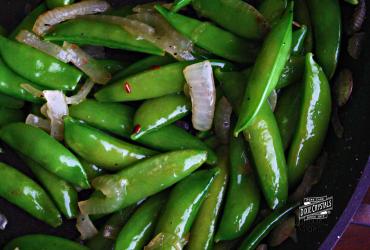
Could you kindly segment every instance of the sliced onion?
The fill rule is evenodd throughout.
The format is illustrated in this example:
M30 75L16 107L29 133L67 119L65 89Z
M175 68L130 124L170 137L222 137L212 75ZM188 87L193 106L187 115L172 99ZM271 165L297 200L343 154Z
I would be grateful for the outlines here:
M88 79L78 92L76 95L70 97L66 97L67 104L77 105L78 104L82 102L86 99L88 95L91 91L94 85L94 82L90 79Z
M273 90L270 95L268 99L268 101L272 111L274 112L277 104L278 94L277 96L277 91L275 90Z
M104 238L114 240L116 239L119 233L121 228L118 228L114 226L110 225L105 225L103 229L103 230L102 234Z
M106 197L111 198L126 196L125 195L127 191L126 188L128 181L129 180L122 178L117 177L119 176L109 175L104 175L96 178L92 181L92 184L95 189L98 190L103 193Z
M5 230L6 226L7 226L8 222L7 218L5 217L6 216L0 213L0 230Z
M258 250L268 250L268 248L267 244L262 244L258 245L259 246L255 249Z
M83 240L90 239L99 233L98 232L98 231L90 219L88 215L80 214L77 218L76 228L80 233L81 234L80 238Z
M160 233L154 237L149 243L148 245L144 247L144 250L166 249L178 250L182 250L184 245L187 243L185 242L181 242L183 241L176 236L176 235L168 233Z
M29 114L26 118L26 119L25 123L42 129L47 132L50 133L51 128L50 121L48 120L33 114Z
M59 60L64 62L67 63L69 62L69 57L67 52L61 47L53 43L41 40L38 36L31 32L26 30L21 30L17 36L16 37L17 41L28 45L58 59Z
M36 21L33 27L33 32L40 36L42 36L48 32L53 26L64 21L76 18L76 17L81 16L92 14L99 13L107 11L110 7L109 3L105 1L95 0L88 0L82 1L77 3L56 8L48 11L39 16Z
M71 44L67 42L64 42L63 47L69 54L70 56L70 60L74 65L80 69L85 73L96 83L101 84L105 84L110 81L111 77L111 74L100 64L93 58L76 45L75 44Z
M269 239L269 245L273 247L279 246L281 244L286 240L293 234L295 234L296 230L295 225L295 218L294 216L290 216L290 217L283 219L280 224L271 231Z
M63 140L64 134L64 126L63 117L68 115L69 114L68 107L66 99L66 97L62 91L52 90L47 90L42 92L47 102L46 105L47 105L47 109L46 113L51 122L51 127L50 131L51 136L52 136L58 140Z
M230 128L231 122L230 121L232 112L232 108L230 104L226 98L222 97L218 102L217 106L216 106L214 123L215 133L216 135L219 139L221 143L226 144L229 142L229 138Z
M36 88L29 84L25 83L24 83L20 85L21 87L22 88L33 95L33 96L38 97L43 97L43 92L40 90Z
M334 86L334 93L336 97L336 102L339 107L341 107L345 105L348 101L352 93L353 85L353 76L351 71L347 69L342 69L344 70L341 70L336 79Z
M112 198L104 197L103 195L98 197L95 196L91 197L87 200L81 201L78 204L79 208L82 214L106 214L114 212L120 209L120 207L124 198L123 196L121 197L116 197Z
M151 2L149 3L141 4L136 6L132 9L134 13L135 11L136 13L151 12L155 12L156 10L154 9L155 5L161 5L161 6L166 8L170 10L172 6L172 3L156 2Z
M198 130L202 131L206 131L211 129L213 121L215 109L216 93L215 85L211 63L208 60L203 62L197 63L186 67L184 70L184 74L186 81L189 86L192 105L192 119L193 127Z

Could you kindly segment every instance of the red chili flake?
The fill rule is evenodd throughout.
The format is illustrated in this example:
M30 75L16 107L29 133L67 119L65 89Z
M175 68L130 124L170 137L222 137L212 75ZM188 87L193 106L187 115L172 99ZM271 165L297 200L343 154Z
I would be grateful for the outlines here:
M77 45L73 44L70 45L71 49L77 49L79 47Z
M83 57L81 61L82 65L86 65L89 61L88 59L84 57L84 59Z
M152 70L157 70L161 68L162 67L158 65L154 65L149 68Z
M135 125L135 126L133 130L133 133L136 134L140 132L141 131L141 127L140 124L139 124Z
M131 93L131 87L129 83L130 82L125 82L124 84L124 88L127 93Z

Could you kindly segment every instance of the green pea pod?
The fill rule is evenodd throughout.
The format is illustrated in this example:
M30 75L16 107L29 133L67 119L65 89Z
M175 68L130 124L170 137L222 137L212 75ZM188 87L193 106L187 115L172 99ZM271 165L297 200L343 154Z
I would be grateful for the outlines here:
M266 19L251 5L243 1L237 0L233 1L213 0L215 1L199 0L188 1L188 2L192 2L192 5L199 15L210 19L222 27L234 33L235 34L248 39L262 39L268 32L270 27ZM172 7L172 11L176 11L184 6L184 0L176 1Z
M145 244L147 244L155 229L156 223L162 208L166 200L167 192L163 192L150 198L143 203L135 212L122 229L119 234L116 241L115 245L115 249L139 250L144 249Z
M34 217L45 222L51 226L56 227L62 224L62 220L60 215L58 211L49 197L43 189L36 183L31 179L12 167L0 162L0 175L2 179L0 187L0 196L5 199L21 208L30 214Z
M285 156L277 123L268 103L266 101L262 106L261 110L248 128L243 131L245 137L249 144L249 149L252 162L255 168L259 179L260 187L262 190L266 201L270 208L274 209L284 204L287 199L288 193L288 181ZM232 73L216 71L216 77L220 82L226 96L230 101L236 114L238 114L240 104L242 100L241 91L244 88L243 81L238 81L244 77L244 74L233 72Z
M293 32L292 38L292 42L291 55L302 55L302 53L304 49L304 43L306 39L308 28L307 30L307 26L303 25L299 28L299 29Z
M169 95L145 101L138 109L135 114L134 119L135 128L140 128L131 135L131 139L136 140L146 134L159 129L160 128L170 124L177 120L178 120L190 113L191 105L190 100L183 95ZM153 112L154 109L157 112Z
M112 81L113 82L127 77L147 70L150 69L160 68L160 67L171 63L175 63L176 61L172 56L166 55L164 56L149 56L145 58L134 63L118 72L113 76Z
M148 70L138 74L121 79L103 88L95 94L95 98L99 101L106 102L115 102L130 101L143 100L158 97L183 91L183 88L185 81L183 74L183 69L192 62L178 62L176 63L170 64L160 68L161 69Z
M315 44L315 53L318 59L318 61L323 68L325 73L330 80L335 72L337 66L339 55L340 50L341 32L341 13L340 6L338 0L311 0L307 2L312 22Z
M90 186L85 172L77 158L61 144L41 129L22 123L13 123L15 124L10 124L4 127L0 130L0 139L2 140L14 149L36 162L51 172L65 180L82 188L89 188Z
M125 63L120 61L109 59L99 59L98 62L98 64L105 68L107 71L113 75L120 71L124 69L128 66L128 63Z
M207 157L206 151L196 150L181 150L154 156L143 160L127 168L122 170L116 174L97 177L93 182L93 186L97 190L102 192L90 197L90 199L79 203L80 210L86 214L95 214L110 213L126 207L154 194L159 192L176 183L187 176L198 168L206 161Z
M47 11L47 7L45 3L43 2L39 5L29 13L13 31L9 36L12 39L14 39L21 30L25 30L32 31L32 29L36 20L43 12Z
M301 25L305 25L307 28L307 33L306 38L304 44L304 51L305 53L310 52L312 51L313 45L313 39L312 28L311 19L306 0L295 0L294 16L295 20L296 21Z
M11 109L11 108L0 107L0 127L4 126L11 123L24 121L25 117L25 116L22 110Z
M257 58L249 77L242 104L238 120L234 130L234 135L236 136L243 130L248 127L262 107L273 90L276 86L280 76L289 57L292 39L292 24L293 4L292 2L281 19L275 26L269 34L264 42L260 53Z
M88 241L86 245L88 246L90 250L112 250L115 244L115 240L122 228L130 218L136 209L137 205L135 204L119 211L113 214L99 231L98 234ZM106 234L109 233L109 235Z
M261 14L266 18L268 22L274 26L278 21L283 14L285 10L288 6L288 1L286 0L263 0L258 9Z
M72 66L62 62L53 57L42 52L27 45L10 40L0 35L0 52L4 60L9 67L21 76L34 82L39 85L54 89L67 90L74 90L84 74Z
M24 101L19 99L14 98L10 96L3 94L0 93L0 107L2 107L14 109L21 109L24 105Z
M291 56L286 63L286 64L281 74L275 89L279 89L295 83L301 80L304 72L305 58L304 56Z
M149 156L153 156L156 152L145 148L127 143L89 126L83 122L69 117L64 117L64 124L65 129L64 134L64 140L68 147L81 157L89 162L97 165L102 168L109 170L119 170Z
M230 183L228 187L224 209L215 238L216 242L235 239L245 234L254 221L259 210L260 202L260 194L249 162L247 156L246 146L242 137L236 138L232 136L230 140Z
M179 241L183 241L185 236L189 232L196 217L211 185L214 181L215 177L221 171L217 168L209 170L202 170L195 172L179 183L173 188L170 194L169 199L162 214L161 215L155 231L155 235L161 234L168 234L176 236Z
M280 131L281 139L282 137L283 146L285 150L289 147L297 126L299 117L299 112L297 112L297 107L300 107L301 103L301 93L302 87L300 83L297 83L291 86L290 86L282 91L282 93L278 99L277 105L275 110L275 114L276 120Z
M328 80L324 73L322 68L314 61L312 53L308 53L306 56L306 69L304 79L304 84L302 100L302 104L300 112L298 125L294 135L288 156L288 177L289 183L292 187L297 184L303 175L305 170L317 157L320 152L323 145L330 120L331 108L331 95Z
M20 76L19 76L7 67L3 60L0 57L0 93L8 95L15 98L35 103L39 103L42 102L42 99L34 96L30 93L21 87L21 84L27 83L37 88L33 83L31 83L27 80Z
M74 4L74 0L46 0L47 7L50 9L57 8L57 7L61 7L72 4L73 2Z
M216 55L227 59L233 61L241 63L252 63L255 59L257 47L254 43L247 42L239 37L216 26L208 22L202 22L196 19L188 17L175 13L171 12L162 6L156 5L155 8L176 30L194 42L198 46Z
M258 245L268 234L280 221L290 213L297 207L298 207L299 203L291 203L275 211L268 216L259 223L254 229L251 233L249 233L245 240L244 240L239 248L239 250L249 250L256 249Z
M105 171L99 167L94 164L90 163L85 160L81 158L79 158L79 160L85 171L87 175L88 179L88 180L92 180L97 177L105 173Z
M218 149L219 161L217 167L219 168L219 172L215 178L213 182L209 188L207 195L200 208L196 218L192 226L190 234L191 236L188 244L187 249L192 250L213 249L213 241L217 223L217 220L221 211L221 207L223 203L225 195L227 185L229 177L228 173L229 171L229 160L228 151L227 147L221 147Z
M146 53L156 55L164 55L163 50L144 40L137 39L118 25L93 19L82 18L78 18L56 25L51 32L44 37L46 41L61 42L65 41L80 45L91 45L109 47L109 48L126 50Z
M50 195L56 205L62 213L67 219L76 218L78 214L78 209L77 204L78 200L77 193L76 189L68 183L46 170L41 166L37 163L31 160L24 156L21 156L38 180L43 186Z
M71 105L69 108L69 113L71 117L82 120L94 127L111 132L112 133L129 139L133 129L133 121L134 109L129 106L124 105L117 103L101 103L91 99L88 99L77 105Z
M69 240L54 236L48 235L34 234L36 235L27 235L16 238L11 241L5 246L3 250L12 250L16 249L29 250L51 250L49 249L58 250L88 250L88 248L75 242Z

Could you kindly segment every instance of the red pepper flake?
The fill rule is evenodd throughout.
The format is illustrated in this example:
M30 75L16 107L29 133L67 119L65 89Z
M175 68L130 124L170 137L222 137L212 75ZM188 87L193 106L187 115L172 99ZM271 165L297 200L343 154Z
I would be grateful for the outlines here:
M83 57L81 61L82 65L86 65L89 61L87 58Z
M131 93L131 87L129 83L130 82L125 82L124 85L124 89L127 93Z
M161 68L162 67L158 65L154 65L149 68L152 70L157 70Z
M78 49L78 46L74 44L72 44L70 45L71 49Z
M133 133L136 134L140 132L141 131L141 127L140 124L139 124L135 125L135 126L133 130Z

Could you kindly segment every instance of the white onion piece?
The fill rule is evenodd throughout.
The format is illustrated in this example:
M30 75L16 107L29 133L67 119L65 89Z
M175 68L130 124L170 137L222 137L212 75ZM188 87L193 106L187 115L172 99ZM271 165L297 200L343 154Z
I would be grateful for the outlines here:
M97 233L98 235L98 231L90 219L88 215L80 214L77 218L76 228L80 233L81 234L80 238L83 240L90 239L96 235Z
M166 8L170 10L172 6L172 3L156 2L152 2L148 3L142 4L135 6L132 10L132 11L137 13L150 12L156 12L155 8L154 10L155 5L161 5L161 6Z
M211 129L213 121L214 116L216 96L216 92L212 68L211 64L208 60L203 62L197 63L186 67L184 70L184 74L186 81L189 86L190 93L192 105L192 122L194 128L200 131L206 131Z
M231 105L225 97L223 96L218 102L216 108L214 122L215 133L216 135L223 144L227 144L229 141L229 135L231 123L230 121L231 119L232 109Z
M77 45L66 42L64 42L63 47L69 54L70 58L69 58L72 63L87 75L95 82L99 84L105 84L110 81L111 77L111 74L100 64L93 58L85 52L79 47Z
M67 104L76 105L82 102L86 99L88 95L91 91L94 85L94 82L90 79L88 79L78 92L77 94L70 97L66 97Z
M270 95L268 99L269 104L272 111L274 112L275 108L276 108L277 102L278 97L277 92L276 90L273 90Z
M42 36L46 33L55 25L64 21L76 18L76 17L81 16L92 14L99 13L107 11L110 7L109 3L105 1L93 0L85 0L87 1L82 1L74 4L68 5L61 7L55 8L44 13L39 16L36 21L33 27L33 32L40 36Z
M51 126L50 133L55 139L59 140L63 140L64 134L64 126L63 117L68 115L69 114L68 107L66 99L66 97L62 91L52 90L45 90L47 91L43 91L44 97L46 99L47 103L46 102L47 108L46 113L51 122Z
M128 180L124 178L116 177L109 175L105 175L95 178L92 182L92 186L97 190L98 190L106 196L106 197L111 198L123 197L127 194L126 185L127 187Z
M51 129L50 121L48 120L33 114L29 114L26 118L26 119L25 123L36 127L40 128L49 133Z
M29 84L25 83L24 83L20 85L21 87L22 88L33 95L33 96L38 97L43 97L43 92L40 90L36 88Z
M61 61L68 63L69 61L68 53L61 47L53 43L41 40L38 36L31 32L26 30L21 30L16 37L16 40L22 43L26 44L47 54L56 58Z
M6 216L0 213L0 230L5 230L6 226L7 226L8 222L7 218L5 217Z

